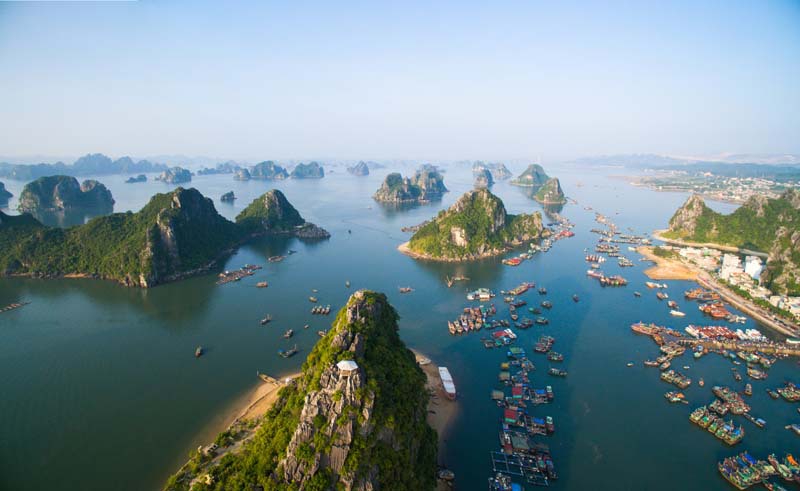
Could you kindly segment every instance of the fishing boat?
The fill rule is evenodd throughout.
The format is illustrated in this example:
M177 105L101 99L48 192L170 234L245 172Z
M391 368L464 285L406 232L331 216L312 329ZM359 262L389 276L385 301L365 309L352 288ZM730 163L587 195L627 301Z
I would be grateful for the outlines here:
M204 351L202 346L198 346L196 349L195 353L195 357L198 358L204 354Z
M745 386L744 390L744 394L748 396L751 396L752 394L752 385L749 383L748 382Z
M634 296L638 298L639 297L641 297L641 293L637 291L635 291L634 294Z
M260 324L263 325L265 325L272 321L272 318L269 314L260 320Z
M308 298L311 303L317 303L318 301L317 297L311 296Z
M480 288L467 294L466 299L472 301L476 300L485 301L489 300L494 297L495 297L495 293L490 290L486 288Z
M567 375L567 371L556 368L550 368L548 371L549 374L553 376L564 377L568 376Z
M677 302L673 300L669 300L668 303L668 307L672 309L678 310L678 306Z
M659 366L659 363L657 361L649 360L644 360L643 363L645 366L650 367L655 367Z
M698 381L698 386L700 387L704 387L704 379L702 378L701 377Z
M634 363L633 362L629 362L625 365L628 367L633 367L634 365Z
M405 294L405 293L409 293L414 291L413 288L409 287L399 287L399 292Z
M298 352L297 345L294 345L294 347L288 350L279 349L278 352L279 356L283 357L284 358L288 358L295 355Z
M660 300L663 300L668 298L668 295L665 293L660 291L656 293L656 297Z
M549 301L544 301L540 304L543 308L550 309L552 308L552 303Z
M456 392L456 388L451 375L447 367L439 367L439 373L442 384L446 394L449 399L454 400L457 394Z
M290 329L284 332L283 337L287 339L292 337L294 333L293 329Z
M545 325L549 324L549 320L547 318L543 317L537 317L534 322L538 325Z
M266 281L263 281L256 283L256 287L261 288L266 288L268 287L268 283Z
M538 289L538 293L541 295L546 295L547 293L547 289L543 287L541 287Z
M683 312L676 310L670 310L670 315L677 317L684 317L686 314Z

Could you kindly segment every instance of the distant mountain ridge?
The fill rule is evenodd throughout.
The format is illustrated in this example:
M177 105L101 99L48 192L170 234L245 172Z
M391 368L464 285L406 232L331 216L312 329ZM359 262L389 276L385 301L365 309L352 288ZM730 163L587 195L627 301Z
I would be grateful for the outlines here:
M168 168L166 165L145 160L136 161L126 156L114 160L100 153L86 155L77 159L73 164L66 164L62 162L31 164L13 164L0 162L0 176L18 180L29 180L52 175L63 175L77 177L91 175L133 174L164 171Z

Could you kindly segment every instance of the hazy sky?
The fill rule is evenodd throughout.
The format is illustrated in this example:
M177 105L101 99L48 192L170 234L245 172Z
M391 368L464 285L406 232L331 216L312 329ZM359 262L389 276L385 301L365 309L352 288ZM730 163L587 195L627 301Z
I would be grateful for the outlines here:
M78 155L90 152L140 156L171 153L239 158L532 158L551 159L593 154L647 152L693 155L726 152L800 152L800 1L708 2L512 2L307 2L287 0L266 2L0 2L0 155Z

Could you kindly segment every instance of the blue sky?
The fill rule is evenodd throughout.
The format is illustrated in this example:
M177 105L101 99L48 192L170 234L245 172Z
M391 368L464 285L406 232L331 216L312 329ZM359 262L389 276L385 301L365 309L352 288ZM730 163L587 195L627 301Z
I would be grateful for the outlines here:
M0 2L0 155L76 155L98 151L114 156L180 153L245 159L298 158L558 159L593 154L648 152L681 155L709 155L723 152L800 153L800 2L467 2L140 2Z

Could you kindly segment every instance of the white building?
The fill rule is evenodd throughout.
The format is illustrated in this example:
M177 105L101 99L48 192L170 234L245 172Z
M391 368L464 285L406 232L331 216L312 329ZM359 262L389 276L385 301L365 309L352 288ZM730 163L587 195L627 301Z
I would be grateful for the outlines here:
M743 272L741 264L741 260L738 255L732 254L724 254L722 260L722 264L720 268L719 276L725 280L730 280L731 275L738 273Z
M755 256L746 256L745 262L744 271L752 278L758 282L760 275L764 268L762 261L759 257Z

